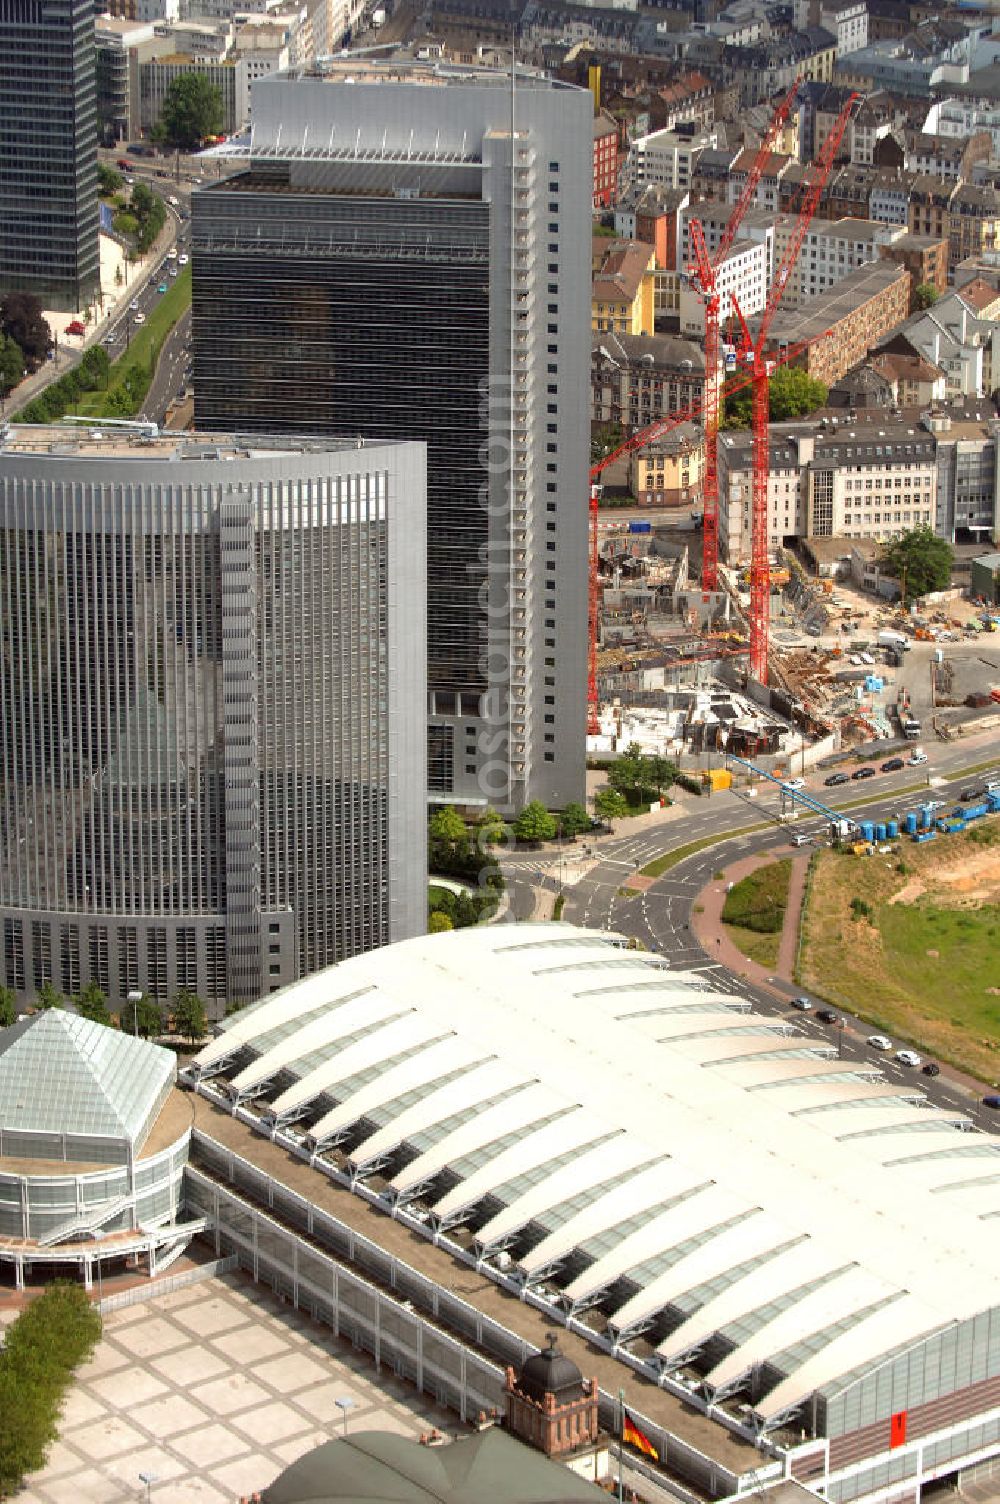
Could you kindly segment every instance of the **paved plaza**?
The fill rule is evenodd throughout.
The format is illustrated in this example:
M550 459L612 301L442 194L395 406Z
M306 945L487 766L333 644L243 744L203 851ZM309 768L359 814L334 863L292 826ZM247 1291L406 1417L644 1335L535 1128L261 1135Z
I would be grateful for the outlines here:
M66 1401L59 1436L44 1467L17 1497L22 1504L117 1504L146 1498L139 1473L156 1475L150 1489L151 1504L231 1502L264 1487L287 1465L314 1446L342 1433L344 1421L337 1399L351 1400L347 1423L351 1430L378 1429L416 1437L434 1425L449 1435L462 1428L455 1417L391 1375L377 1376L371 1360L242 1276L237 1274L210 1280L109 1315L93 1359L81 1369Z

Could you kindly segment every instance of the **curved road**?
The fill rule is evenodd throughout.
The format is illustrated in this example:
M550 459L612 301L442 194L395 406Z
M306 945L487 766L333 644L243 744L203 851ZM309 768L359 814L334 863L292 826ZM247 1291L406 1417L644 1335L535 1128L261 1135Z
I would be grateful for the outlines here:
M593 869L564 891L563 919L586 927L611 929L637 938L651 951L665 956L675 968L711 971L713 988L746 998L758 1012L786 1018L806 1034L830 1042L831 1030L816 1021L815 1015L790 1009L790 999L800 990L776 977L768 989L755 986L714 961L699 944L690 925L693 903L718 869L739 858L761 852L788 853L788 827L777 822L778 797L749 799L741 794L717 794L708 799L681 795L688 818L601 843ZM993 745L986 737L978 748L970 742L933 748L930 754L934 786L924 792L901 792L914 784L915 769L881 776L868 785L873 797L862 806L844 811L856 819L887 819L929 798L941 800L946 808L955 803L962 788L972 781L980 783L988 773L968 774L962 769L984 762ZM872 1050L865 1042L872 1028L838 1008L845 1025L839 1040L844 1057L876 1063L888 1079L916 1085L937 1105L962 1108L981 1127L1000 1132L997 1116L945 1067L938 1078L928 1078L901 1065L891 1056ZM559 888L558 856L511 853L502 859L514 917L530 916L538 883L554 892ZM645 892L619 893L626 879L659 855L716 832L723 838L672 867ZM795 830L818 835L826 824L816 816L796 821ZM860 798L860 788L841 791L840 808ZM833 797L812 778L813 792L834 807ZM741 835L739 830L766 822L768 828Z

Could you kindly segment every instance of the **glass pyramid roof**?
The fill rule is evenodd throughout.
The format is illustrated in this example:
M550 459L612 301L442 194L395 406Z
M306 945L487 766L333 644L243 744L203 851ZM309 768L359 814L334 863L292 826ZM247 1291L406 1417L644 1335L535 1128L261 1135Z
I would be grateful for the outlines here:
M61 1009L49 1009L0 1032L0 1129L23 1132L88 1134L128 1140L136 1150L142 1146L135 1140L147 1122L152 1104L177 1071L172 1052Z

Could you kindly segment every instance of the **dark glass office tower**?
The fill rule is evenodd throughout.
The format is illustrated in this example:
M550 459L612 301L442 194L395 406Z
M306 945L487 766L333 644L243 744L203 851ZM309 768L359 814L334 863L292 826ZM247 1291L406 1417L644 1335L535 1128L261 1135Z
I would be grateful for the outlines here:
M350 59L328 61L323 72L263 80L255 87L253 140L245 170L196 192L193 203L195 413L200 426L425 440L428 453L427 519L428 779L430 798L514 811L533 798L556 808L584 794L591 167L589 94L526 72L512 86L509 73Z
M0 0L0 293L19 289L35 293L46 307L80 311L99 291L95 46L94 0Z

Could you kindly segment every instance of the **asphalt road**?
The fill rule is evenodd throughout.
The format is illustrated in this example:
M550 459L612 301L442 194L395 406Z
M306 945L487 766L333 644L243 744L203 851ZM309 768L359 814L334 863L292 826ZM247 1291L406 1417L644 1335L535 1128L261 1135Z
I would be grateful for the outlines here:
M650 950L664 956L674 968L710 971L715 988L746 997L760 1013L789 1018L804 1034L829 1040L831 1031L812 1015L790 1008L790 999L798 990L775 978L774 987L783 997L758 988L714 962L697 941L690 927L692 905L717 870L742 857L764 851L788 853L788 827L777 823L780 795L718 794L707 800L681 794L687 817L643 833L601 843L596 864L579 882L564 888L563 918L571 923L633 935ZM938 1105L961 1108L982 1128L1000 1132L999 1116L945 1071L930 1079L866 1045L873 1028L839 1009L845 1029L836 1031L844 1057L874 1063L889 1080L912 1083ZM870 790L871 802L849 812L853 818L887 819L921 802L921 794L903 796L893 791L914 785L916 769L909 769L836 791L824 789L815 777L808 784L823 802L841 808ZM502 859L514 916L527 918L533 907L532 885L559 888L558 856L512 853ZM986 760L990 746L935 746L929 754L933 778L946 780L926 792L949 808L969 781L981 782L986 773L969 776L962 769ZM619 891L628 876L660 854L706 836L765 822L771 822L766 830L722 840L676 864L646 892L622 896ZM810 816L796 821L794 830L821 835L826 822Z
M178 396L185 384L188 362L191 325L191 312L189 307L173 328L162 346L155 373L140 414L142 418L162 424L170 403Z

